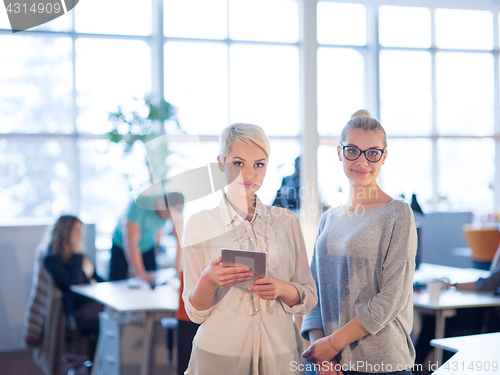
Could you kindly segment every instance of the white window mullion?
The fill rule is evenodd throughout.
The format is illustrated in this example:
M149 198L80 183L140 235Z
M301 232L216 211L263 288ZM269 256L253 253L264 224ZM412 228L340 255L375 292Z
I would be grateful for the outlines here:
M432 103L431 114L432 121L431 128L432 155L431 159L432 177L432 201L431 208L433 211L437 210L439 199L439 171L438 148L438 137L439 137L437 129L437 94L436 65L436 53L435 30L436 30L435 23L435 8L431 8L431 94L432 98L431 103Z
M299 0L300 7L299 14L300 35L299 40L299 55L300 61L299 65L300 83L300 120L301 190L305 190L308 194L300 194L301 207L300 212L300 219L309 258L311 260L318 224L322 211L319 197L317 169L318 132L317 127L317 52L318 48L317 37L317 1Z
M378 26L378 6L374 5L366 6L367 28L366 26L367 38L367 48L365 56L365 106L375 118L380 119L380 63L379 65L380 50Z
M498 10L493 10L493 22L494 44L494 50L493 54L494 58L494 123L495 147L495 166L494 189L496 213L500 212L500 137L500 70L499 53L500 49L499 42L499 23Z
M75 20L75 12L71 12L72 23L71 28L71 34L72 44L71 53L72 75L72 90L71 117L73 128L71 159L72 172L71 187L71 211L78 215L81 208L81 169L79 157L79 150L78 145L79 133L77 127L77 118L78 114L77 103L76 74L76 43Z
M163 33L164 26L163 19L163 0L150 0L152 3L152 10L151 14L152 20L152 32L150 44L151 52L151 90L154 97L160 100L164 98L165 87L164 64L164 49L165 41ZM160 133L164 133L164 126L161 124L156 124Z

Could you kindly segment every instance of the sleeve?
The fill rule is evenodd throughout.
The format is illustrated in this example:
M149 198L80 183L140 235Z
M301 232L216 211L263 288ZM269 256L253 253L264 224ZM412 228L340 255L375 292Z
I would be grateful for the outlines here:
M200 229L200 223L197 216L193 215L186 223L182 239L183 249L183 272L184 290L182 294L186 312L191 321L201 324L210 316L214 306L206 310L198 310L190 303L190 298L207 264L205 253L204 245L201 240Z
M479 278L476 282L476 290L478 291L489 292L495 292L499 287L500 289L500 266L493 271L489 277L485 278Z
M290 281L291 284L298 290L300 302L292 307L291 307L283 303L283 307L286 312L296 315L304 315L313 309L316 305L318 300L316 284L313 278L308 264L307 253L303 236L300 228L299 221L294 214L292 217L292 229L293 243L295 246L295 255L296 261L294 274Z
M309 335L309 331L315 329L319 329L324 331L321 310L321 301L318 297L318 301L315 307L307 314L304 317L301 328L301 334L304 339L310 341ZM317 255L317 239L324 229L326 218L324 214L320 221L313 255L311 263L311 271L313 279L315 282L317 290L317 294L319 295L319 282L318 278Z
M127 221L132 221L140 225L143 212L143 210L137 206L137 204L133 201L132 201L129 206L125 216Z
M404 205L406 206L396 214L386 256L382 264L381 285L379 291L374 297L367 301L358 302L355 306L356 314L361 324L370 334L375 335L390 322L404 309L412 304L412 288L415 265L415 259L417 243L417 234L412 212L408 205Z
M61 258L56 255L50 255L45 258L45 267L52 277L57 286L64 292L70 291L69 290L70 285L79 284L83 283L82 278L83 271L82 270L83 254L73 254L71 260L71 264L69 265L64 264Z

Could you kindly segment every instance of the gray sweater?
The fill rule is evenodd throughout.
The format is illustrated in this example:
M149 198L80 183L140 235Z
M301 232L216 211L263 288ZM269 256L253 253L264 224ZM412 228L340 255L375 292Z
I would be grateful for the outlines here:
M344 366L353 366L344 369L371 373L400 371L413 365L415 352L410 337L412 328L413 308L412 289L417 243L417 236L413 215L409 206L401 201L394 200L382 206L362 212L348 212L338 208L329 209L321 218L311 268L318 290L319 301L316 307L304 317L301 334L305 339L309 339L308 331L314 329L322 329L327 336L343 326L356 315L369 334L342 349L340 364Z

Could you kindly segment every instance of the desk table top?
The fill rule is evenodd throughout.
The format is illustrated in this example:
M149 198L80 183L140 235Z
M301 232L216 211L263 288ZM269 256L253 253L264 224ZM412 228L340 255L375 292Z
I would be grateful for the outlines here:
M129 312L177 311L178 306L179 293L178 289L171 285L158 285L152 290L148 283L139 281L134 283L132 289L129 280L121 280L123 281L104 282L88 285L74 285L70 287L72 291L98 301L107 306L120 313Z
M500 374L500 333L484 334L456 337L437 339L431 340L431 345L437 347L457 353L453 356L434 373L434 375L469 375L473 374L477 375L484 374L492 375L496 374Z
M437 302L430 302L428 292L424 290L413 293L414 307L426 308L434 310L477 307L500 306L500 296L496 296L491 293L458 291L453 288L442 292ZM423 263L415 273L414 281L424 282L432 279L447 278L451 283L476 281L480 277L487 277L490 272L471 268L459 268Z

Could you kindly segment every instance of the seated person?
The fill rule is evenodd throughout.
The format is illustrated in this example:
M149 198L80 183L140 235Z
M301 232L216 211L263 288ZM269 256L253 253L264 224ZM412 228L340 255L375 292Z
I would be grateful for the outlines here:
M452 284L448 283L444 283L447 289L452 286L459 290L466 291L470 291L493 292L500 295L500 246L496 252L490 268L490 275L486 278L480 278L474 282L464 283L456 283Z
M453 317L447 319L445 337L450 337L493 332L500 332L500 309L497 307L486 307L482 308L471 308L457 309L457 314ZM455 287L457 290L473 292L477 291L482 292L491 292L496 293L500 292L500 247L496 252L490 270L490 275L485 278L480 278L476 281L465 283L444 283L446 288ZM426 358L433 348L430 345L430 340L434 339L435 325L435 316L426 315L422 315L422 328L415 345L416 353L416 364L424 364ZM445 361L452 355L442 357Z
M44 262L45 267L62 293L63 303L70 329L76 330L87 333L94 333L97 338L99 327L98 313L103 310L103 305L96 301L70 291L70 285L86 284L104 281L96 274L94 265L81 251L82 229L82 223L77 217L70 215L62 215L56 222L53 227L48 248L48 252ZM96 345L92 345L89 355L93 357Z

